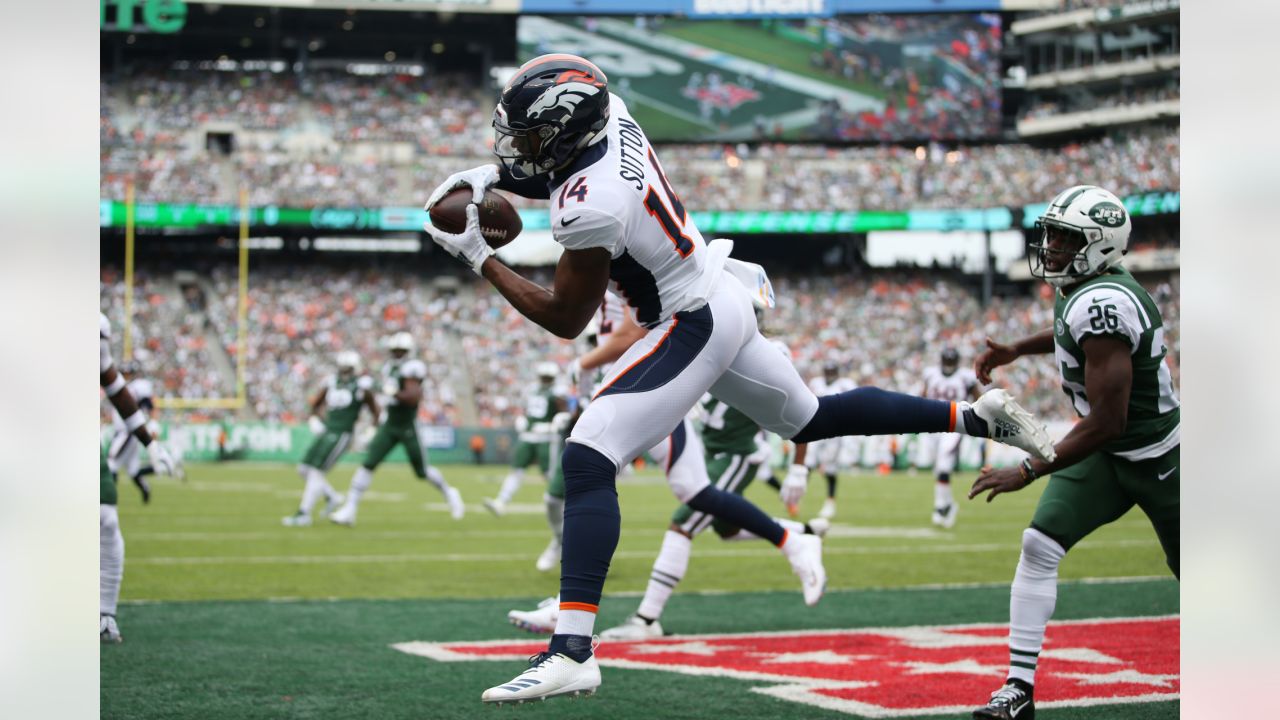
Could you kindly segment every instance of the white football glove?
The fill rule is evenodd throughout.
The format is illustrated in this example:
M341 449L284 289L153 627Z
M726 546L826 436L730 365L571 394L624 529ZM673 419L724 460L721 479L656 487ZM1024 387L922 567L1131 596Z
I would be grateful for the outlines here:
M481 266L488 257L492 256L495 252L484 239L479 223L477 205L473 203L466 206L467 223L463 232L456 234L448 233L438 229L428 221L424 225L424 230L432 237L433 241L451 255L463 261L477 274L481 274Z
M466 186L472 188L473 193L472 203L479 203L488 189L495 185L499 179L499 170L497 164L489 164L452 174L433 191L423 209L428 211L446 195L456 188Z
M514 422L514 428L517 433L524 433L528 431L529 425L527 417L523 416L518 416Z
M168 476L181 478L185 475L181 462L172 457L165 446L157 440L153 440L151 444L146 447L153 467L158 474Z
M325 424L320 418L312 414L308 419L308 426L311 432L315 435L319 435L325 432Z
M781 487L780 495L783 503L789 507L798 505L805 495L809 474L809 468L803 465L792 464L789 469Z

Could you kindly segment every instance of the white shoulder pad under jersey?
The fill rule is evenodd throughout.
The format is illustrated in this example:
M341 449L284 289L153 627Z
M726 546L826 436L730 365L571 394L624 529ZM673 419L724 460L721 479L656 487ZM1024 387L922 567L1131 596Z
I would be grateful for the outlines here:
M402 378L407 378L424 379L426 376L426 367L424 362L418 359L406 360L400 367L398 375Z
M113 364L110 347L111 335L111 330L109 322L105 314L100 312L100 373L106 372Z
M662 170L658 157L621 98L610 95L610 116L603 139L588 147L572 166L556 174L551 183L550 214L554 239L569 251L604 247L612 257L610 276L618 293L626 298L639 324L650 328L680 311L694 309L705 303L706 282L700 282L707 261L705 241Z

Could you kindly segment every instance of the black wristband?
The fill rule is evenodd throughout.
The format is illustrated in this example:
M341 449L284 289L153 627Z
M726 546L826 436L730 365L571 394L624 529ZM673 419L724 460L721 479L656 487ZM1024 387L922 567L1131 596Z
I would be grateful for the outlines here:
M1032 463L1030 458L1025 458L1019 466L1020 472L1024 480L1029 483L1038 477L1037 473L1033 469Z

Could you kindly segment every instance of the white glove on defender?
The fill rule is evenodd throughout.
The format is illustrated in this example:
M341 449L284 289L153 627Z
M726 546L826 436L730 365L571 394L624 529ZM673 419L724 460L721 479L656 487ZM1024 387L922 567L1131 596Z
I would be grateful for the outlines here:
M325 432L325 424L320 418L312 414L308 419L308 426L311 432L315 435L319 435Z
M451 255L467 263L475 273L480 274L482 263L495 252L484 239L479 223L477 205L473 203L466 206L467 223L463 233L453 234L444 232L434 227L429 221L424 224L425 231L432 237L433 241Z
M181 478L185 475L181 462L174 459L167 450L164 445L157 440L153 440L147 447L148 454L153 467L158 474Z
M447 194L458 187L471 187L473 191L472 203L479 203L488 189L495 185L499 179L499 170L497 164L489 164L456 173L450 176L433 191L425 205L424 209L428 211Z
M798 504L803 498L807 489L809 470L806 466L792 463L782 484L780 496L784 504L790 507Z

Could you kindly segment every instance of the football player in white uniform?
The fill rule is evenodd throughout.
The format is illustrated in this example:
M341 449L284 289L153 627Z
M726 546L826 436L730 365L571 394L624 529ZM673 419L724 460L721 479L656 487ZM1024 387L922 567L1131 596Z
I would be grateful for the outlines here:
M725 537L735 536L739 539L766 538L780 548L801 580L805 603L811 606L819 601L825 588L826 576L821 560L821 537L808 526L793 521L770 518L743 497L727 498L728 493L741 492L748 467L753 471L762 458L749 463L738 462L730 469L727 461L719 464L715 485L711 483L703 441L686 416L673 433L646 452L665 470L671 491L682 504L683 519L667 531L646 595L652 615L632 617L645 627L632 627L630 633L663 634L656 620L688 563L692 537L715 521ZM616 361L647 334L627 313L620 298L606 291L597 332L597 346L574 363L573 372L581 377ZM558 598L550 598L531 611L512 610L507 617L512 624L532 632L550 633L555 629L559 614ZM802 445L784 486L793 504L802 499L809 471L803 463L805 450Z
M115 618L124 565L124 543L119 524L115 478L108 468L106 456L100 451L100 640L104 643L118 643L123 641ZM116 369L111 353L111 328L106 316L100 313L100 386L105 392L113 408L121 416L125 430L146 447L155 471L164 475L181 476L181 468L162 444L154 439L147 427L147 418L128 389L126 380Z
M473 188L464 231L451 234L426 225L433 241L489 281L519 312L561 338L576 338L595 314L610 280L631 307L634 320L647 331L608 371L603 384L574 427L561 458L566 484L559 619L547 651L536 656L521 677L483 693L485 702L514 702L595 691L601 680L591 638L609 564L618 541L621 521L615 484L619 469L672 433L707 391L769 430L801 444L838 435L956 431L999 438L1043 456L1052 450L1046 429L1002 391L993 391L973 405L946 403L866 387L817 399L790 363L758 332L748 287L730 264L731 241L705 242L664 172L654 149L622 100L608 92L606 75L592 63L577 56L557 54L538 57L522 66L505 86L494 114L495 152L503 166L486 165L452 175L431 193L427 208L458 186ZM549 200L553 238L564 247L550 289L527 280L496 259L481 230L476 202L492 187Z
M818 469L825 476L827 483L827 496L819 513L820 518L828 520L836 516L836 490L839 471L856 463L856 453L849 437L835 437L813 442L809 450L807 462L809 467ZM839 365L831 360L823 365L823 374L812 379L809 384L810 390L818 397L851 391L857 386L850 378L840 376Z
M146 477L156 471L151 465L143 465L141 456L142 444L127 428L120 412L113 407L112 414L113 435L108 454L108 467L117 479L122 469L129 476L141 493L144 504L149 502L151 489ZM139 409L147 419L147 428L153 437L158 436L158 425L150 418L154 409L152 381L140 376L140 367L136 360L120 364L119 371L127 381L126 387L136 402Z
M948 529L954 527L957 511L949 478L957 465L963 436L956 432L923 436L923 443L934 450L935 495L931 520L934 525ZM972 369L959 367L960 357L956 349L948 347L942 350L940 366L926 368L924 375L924 396L933 399L953 402L965 399L975 399L980 396L981 385Z

